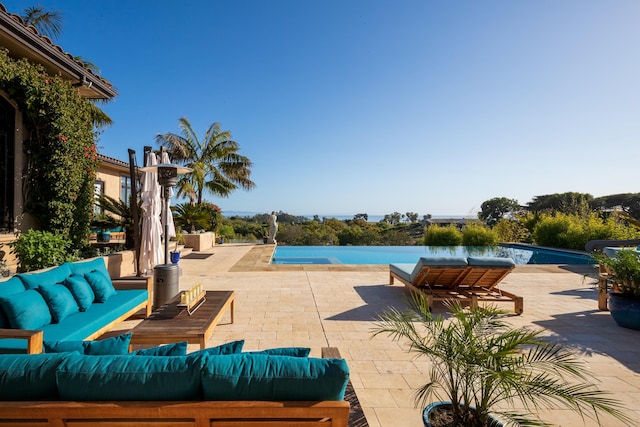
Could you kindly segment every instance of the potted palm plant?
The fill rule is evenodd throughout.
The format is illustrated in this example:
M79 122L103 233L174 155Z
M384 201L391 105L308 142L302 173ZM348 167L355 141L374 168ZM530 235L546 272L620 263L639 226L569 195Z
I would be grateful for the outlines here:
M599 414L608 413L628 423L632 421L620 411L621 403L607 397L588 382L589 376L578 358L558 344L545 340L539 331L511 327L503 318L503 312L492 307L463 309L459 302L448 302L447 305L452 314L451 320L433 316L423 294L415 294L409 302L409 310L403 311L393 308L380 315L373 334L388 334L394 339L408 342L410 351L431 361L430 380L415 393L416 404L424 407L423 418L425 426L442 427L493 427L511 425L548 425L536 415L528 412L529 409L564 406L579 412L581 416L598 420ZM514 409L497 409L516 406L516 402L526 410L522 413Z
M600 263L610 274L608 280L612 285L612 290L609 294L608 299L608 304L609 310L615 322L620 326L636 330L640 330L640 252L632 249L622 249L617 251L615 256L610 257L603 254L595 254L594 256Z

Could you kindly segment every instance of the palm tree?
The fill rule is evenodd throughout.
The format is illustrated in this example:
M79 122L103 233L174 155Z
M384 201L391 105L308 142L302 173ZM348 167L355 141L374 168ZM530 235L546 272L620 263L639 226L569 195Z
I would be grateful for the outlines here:
M63 19L60 11L49 11L39 4L38 6L32 6L25 8L21 16L25 24L34 26L39 32L53 40L59 36L62 32L62 23Z
M171 132L157 135L156 142L161 145L165 145L173 161L179 162L194 170L191 174L183 175L177 182L178 196L188 197L192 204L202 203L205 190L217 196L226 197L239 188L250 190L254 188L255 184L250 178L252 164L247 157L239 154L239 144L231 139L231 132L221 130L221 124L216 122L209 126L202 141L197 136L187 118L183 117L179 119L180 135Z

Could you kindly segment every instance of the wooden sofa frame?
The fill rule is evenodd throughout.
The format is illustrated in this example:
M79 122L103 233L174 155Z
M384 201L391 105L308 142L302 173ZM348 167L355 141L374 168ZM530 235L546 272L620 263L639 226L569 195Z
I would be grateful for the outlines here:
M147 289L148 293L148 299L125 313L90 335L84 338L86 340L92 340L99 337L123 321L144 310L144 316L147 317L151 315L153 298L152 289L152 277L137 277L133 278L113 279L112 282L116 290L139 289ZM43 332L39 330L0 329L0 338L15 338L27 340L27 354L38 354L43 352Z

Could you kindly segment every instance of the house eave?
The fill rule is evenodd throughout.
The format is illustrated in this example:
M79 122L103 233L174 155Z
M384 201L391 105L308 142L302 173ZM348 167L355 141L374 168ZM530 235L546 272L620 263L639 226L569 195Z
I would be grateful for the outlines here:
M39 35L36 29L25 25L16 17L6 12L5 6L0 3L0 45L8 49L10 57L19 58L26 58L31 61L42 65L52 75L60 74L66 80L78 88L81 96L92 99L109 99L115 97L117 93L108 82L96 75L76 61L70 54L63 52L60 47L52 44L48 38Z

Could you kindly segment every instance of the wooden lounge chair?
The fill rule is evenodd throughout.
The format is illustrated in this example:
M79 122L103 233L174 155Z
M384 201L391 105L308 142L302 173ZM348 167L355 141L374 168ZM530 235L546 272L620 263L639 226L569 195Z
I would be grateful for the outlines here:
M523 298L511 293L499 289L498 285L515 267L514 261L509 258L486 257L452 258L430 258L422 257L412 270L408 264L390 264L390 284L393 284L395 279L399 280L412 290L422 292L426 295L429 306L433 306L433 301L440 300L457 299L467 302L473 307L477 306L479 301L499 302L510 301L514 302L514 312L521 315L523 308Z

